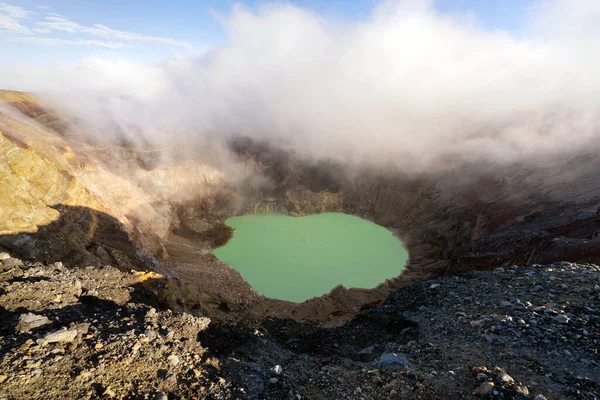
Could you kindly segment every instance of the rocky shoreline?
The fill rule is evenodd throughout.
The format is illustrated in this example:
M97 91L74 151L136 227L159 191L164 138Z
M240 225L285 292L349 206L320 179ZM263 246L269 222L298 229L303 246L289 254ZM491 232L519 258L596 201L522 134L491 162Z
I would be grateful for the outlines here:
M475 271L413 283L390 294L382 306L361 312L352 320L332 329L278 317L232 323L218 315L202 315L206 310L181 312L162 308L144 284L161 278L154 273L128 272L111 267L67 269L61 263L45 264L22 261L0 253L0 399L101 398L138 399L386 399L390 398L433 399L598 399L600 392L600 267L590 264L556 263L544 266L498 268L493 271Z

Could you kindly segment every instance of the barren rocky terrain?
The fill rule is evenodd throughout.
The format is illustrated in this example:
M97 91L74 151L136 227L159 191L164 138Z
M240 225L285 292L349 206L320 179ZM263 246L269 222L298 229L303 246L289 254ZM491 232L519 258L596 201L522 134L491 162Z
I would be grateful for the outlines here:
M0 399L55 398L190 399L196 398L233 399L383 399L394 398L435 399L485 398L504 399L597 399L600 394L600 266L564 263L542 266L498 268L492 272L477 271L415 283L390 294L383 305L360 313L351 321L331 329L283 318L269 318L253 323L232 324L220 318L161 309L150 283L164 278L152 273L120 271L113 267L66 269L60 262L49 265L20 261L4 253L0 254L0 300L1 326Z

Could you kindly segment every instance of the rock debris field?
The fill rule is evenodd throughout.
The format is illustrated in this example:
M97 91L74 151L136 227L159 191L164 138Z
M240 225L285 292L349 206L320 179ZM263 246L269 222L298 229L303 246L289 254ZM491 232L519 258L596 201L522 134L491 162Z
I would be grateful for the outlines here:
M0 399L253 399L546 399L598 399L600 395L600 267L562 262L543 266L497 268L492 272L477 271L418 282L390 294L383 305L362 311L353 320L335 328L324 328L300 321L275 317L232 324L198 312L178 313L162 308L143 291L142 282L153 274L121 271L113 267L68 269L58 262L50 265L22 261L0 253Z

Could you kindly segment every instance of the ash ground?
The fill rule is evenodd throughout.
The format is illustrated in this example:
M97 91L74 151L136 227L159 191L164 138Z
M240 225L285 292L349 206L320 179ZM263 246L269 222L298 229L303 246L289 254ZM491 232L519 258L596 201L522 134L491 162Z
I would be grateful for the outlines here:
M2 254L0 268L0 399L120 398L125 399L432 399L597 399L600 395L600 267L559 262L548 266L514 267L487 272L480 271L422 281L393 292L381 306L359 313L353 320L333 329L283 318L268 318L257 321L161 310L143 285L153 274L127 273L111 267L68 269L57 263L49 265L26 262Z

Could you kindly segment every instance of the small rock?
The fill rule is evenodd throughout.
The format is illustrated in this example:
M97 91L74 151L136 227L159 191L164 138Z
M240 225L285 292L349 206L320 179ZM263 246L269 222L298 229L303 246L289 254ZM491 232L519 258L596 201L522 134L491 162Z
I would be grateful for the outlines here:
M0 261L3 261L11 258L10 254L5 252L0 252Z
M8 376L3 374L0 374L0 384L1 384L8 379ZM5 252L4 254L6 254Z
M149 341L151 341L157 338L158 334L155 330L151 329L147 329L144 333L148 340Z
M488 334L484 335L486 339L490 344L494 344L495 343L500 342L500 338L498 335L492 334Z
M83 371L78 375L83 379L89 378L92 374L92 372L91 371L87 371L85 370Z
M56 269L61 271L64 270L64 266L62 262L58 261L50 265L52 267Z
M104 397L108 397L111 398L116 397L116 393L112 390L109 388L108 388L104 391L103 395Z
M358 354L372 354L372 351L373 353L375 347L372 345L370 346L365 348L358 352Z
M514 306L513 303L512 303L508 301L501 301L500 305L503 307L512 307Z
M88 333L90 325L89 323L81 323L74 326L74 328L78 334L85 335Z
M391 370L397 368L403 368L408 365L408 361L406 357L402 355L399 355L395 353L384 353L380 358L379 367L382 371L386 371Z
M497 377L497 381L503 384L510 384L514 383L514 379L509 375L505 373L499 373Z
M517 385L515 389L517 393L519 393L523 395L529 395L529 391L527 387L526 386L518 385Z
M81 296L82 292L82 284L80 280L78 279L76 279L74 283L75 293L73 294L77 297Z
M506 371L505 370L501 368L496 366L496 367L493 368L492 372L496 374L506 373Z
M465 317L468 315L464 312L456 312L455 314L460 317Z
M22 260L14 258L10 258L3 260L2 263L4 267L9 268L19 267L23 265L23 264Z
M170 384L176 384L177 382L177 375L174 373L168 373L165 378L165 381L169 383Z
M163 392L159 392L154 396L154 400L168 400L168 396L164 393Z
M487 380L488 376L484 373L478 373L477 376L477 380L479 381L483 381Z
M478 387L473 391L473 393L481 396L482 397L488 396L493 393L494 388L494 384L491 382L484 382Z
M58 331L52 332L46 335L42 340L40 344L43 346L50 343L61 342L72 342L77 336L77 330L73 329L63 329Z
M282 367L279 365L275 365L275 367L273 369L273 373L276 375L281 375L283 371Z
M17 330L21 332L27 332L38 327L51 323L51 322L47 317L30 313L25 314L21 314L18 325L16 327Z
M273 385L277 384L279 382L279 378L275 377L269 379L269 383Z
M541 394L539 394L535 396L533 400L547 400L545 396Z
M561 324L567 324L570 320L566 315L562 314L553 318L555 321Z
M476 374L488 372L488 370L485 366L477 365L472 368L472 373Z
M435 289L439 287L441 285L439 284L433 284L429 286L429 289Z
M173 354L166 359L174 366L178 365L180 361L178 356L177 356Z

